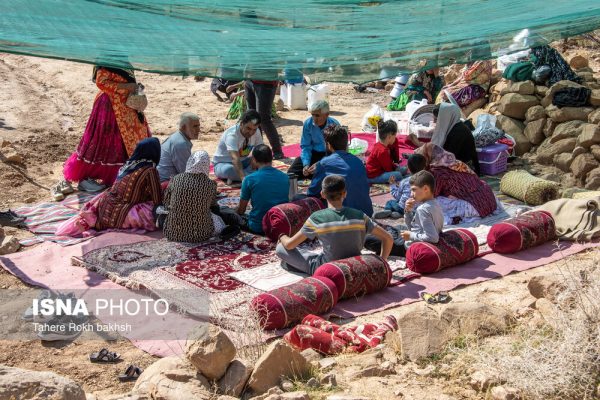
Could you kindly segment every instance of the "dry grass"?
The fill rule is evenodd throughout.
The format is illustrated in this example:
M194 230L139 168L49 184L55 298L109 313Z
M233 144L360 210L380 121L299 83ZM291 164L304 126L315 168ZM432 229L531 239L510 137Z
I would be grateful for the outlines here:
M537 399L588 399L593 397L600 378L600 270L598 266L600 251L595 250L591 257L585 259L566 261L560 266L558 278L565 284L565 288L554 301L554 310L536 323L531 322L518 325L506 336L493 338L489 340L470 340L451 347L451 351L472 363L476 369L496 374L508 385L518 389L526 398Z

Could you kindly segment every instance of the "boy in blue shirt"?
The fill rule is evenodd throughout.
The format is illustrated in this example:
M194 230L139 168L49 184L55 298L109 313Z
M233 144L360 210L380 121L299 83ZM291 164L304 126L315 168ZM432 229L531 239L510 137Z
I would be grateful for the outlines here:
M241 189L240 202L237 211L238 215L244 215L250 201L253 209L249 212L248 219L248 227L252 232L261 234L263 233L262 224L263 217L272 207L289 201L289 179L287 175L272 166L273 154L270 147L264 144L260 144L253 148L251 155L251 162L253 167L256 171L243 179Z

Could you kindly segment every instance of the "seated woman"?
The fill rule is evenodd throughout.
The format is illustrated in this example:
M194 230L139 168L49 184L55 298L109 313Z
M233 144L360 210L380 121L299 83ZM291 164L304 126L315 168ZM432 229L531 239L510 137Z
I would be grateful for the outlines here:
M551 70L550 76L546 84L550 86L561 80L569 80L578 83L580 83L584 80L574 72L569 65L556 49L554 49L547 45L532 48L531 55L531 60L533 63L535 68L539 68L543 66L549 66Z
M416 150L416 153L421 154L425 157L427 165L427 169L434 175L436 183L435 188L435 197L442 196L452 199L461 199L471 204L482 219L491 214L497 209L497 202L493 192L489 185L483 181L463 162L457 160L453 154L444 150L439 146L433 143L428 143Z
M492 62L488 60L481 61L476 59L486 57L490 54L489 47L478 50L478 55L472 54L471 58L478 61L473 61L465 66L460 75L455 81L443 87L437 98L436 103L448 100L445 91L450 94L459 107L464 108L477 100L482 99L486 96L491 83L492 71Z
M163 230L165 237L169 240L174 241L196 243L204 241L216 234L221 233L225 225L221 218L211 213L211 205L215 204L217 193L217 184L209 178L210 158L205 150L194 152L187 162L185 172L175 175L170 181L165 193L164 203L165 211L168 213L165 220Z
M441 89L443 82L442 78L439 75L439 68L432 68L434 69L425 70L411 75L404 89L397 97L397 98L388 105L388 110L403 111L408 103L413 100L418 100L427 99L429 103L433 103Z
M448 103L442 103L434 108L433 112L436 125L430 142L453 154L458 160L470 165L474 171L478 174L480 173L480 167L473 135L471 131L461 119L460 109L455 105ZM416 136L412 135L409 137L416 146L421 146L424 144L417 140Z
M152 231L156 229L153 214L154 207L160 205L162 201L162 193L158 173L156 167L160 160L161 149L160 142L157 138L147 138L138 143L132 155L119 171L116 182L107 190L95 197L86 204L79 214L66 221L57 228L56 235L78 237L87 235L89 230L122 229L141 229Z

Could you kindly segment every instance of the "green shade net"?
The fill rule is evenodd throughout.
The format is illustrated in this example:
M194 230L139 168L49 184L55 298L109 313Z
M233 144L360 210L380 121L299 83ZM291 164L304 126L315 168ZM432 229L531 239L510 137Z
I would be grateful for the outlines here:
M314 80L365 82L430 67L490 58L513 43L513 37L526 27L531 33L520 47L529 47L594 30L600 26L600 1L578 0L408 0L368 2L333 0L208 0L186 1L52 0L4 0L0 12L0 51L121 67L131 64L137 69L153 72L225 77L232 79L293 79L304 73Z

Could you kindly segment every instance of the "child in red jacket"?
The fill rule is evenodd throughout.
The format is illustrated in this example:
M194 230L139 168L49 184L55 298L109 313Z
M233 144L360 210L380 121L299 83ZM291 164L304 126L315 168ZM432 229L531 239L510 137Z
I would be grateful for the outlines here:
M399 153L398 144L396 136L397 132L397 126L396 122L390 120L388 121L379 122L378 127L378 137L379 141L375 144L367 160L366 164L367 176L370 184L381 183L391 183L401 180L403 175L398 166L399 160Z

